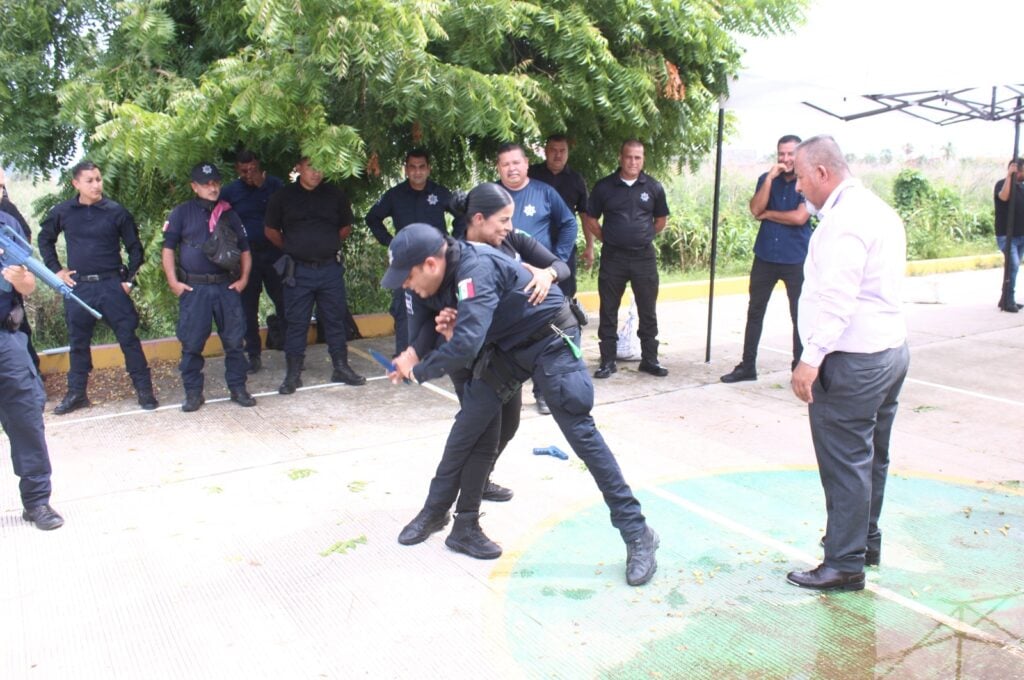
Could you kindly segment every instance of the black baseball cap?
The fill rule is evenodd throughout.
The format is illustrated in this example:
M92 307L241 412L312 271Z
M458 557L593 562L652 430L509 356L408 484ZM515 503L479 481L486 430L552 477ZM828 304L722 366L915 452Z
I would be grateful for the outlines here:
M210 162L200 162L191 169L190 176L191 180L197 184L204 185L212 181L220 181L221 177L220 173L216 165Z
M437 228L424 223L412 223L400 229L390 244L388 252L389 266L381 281L381 286L390 289L400 289L408 277L412 268L421 264L429 257L436 254L445 242L445 237Z

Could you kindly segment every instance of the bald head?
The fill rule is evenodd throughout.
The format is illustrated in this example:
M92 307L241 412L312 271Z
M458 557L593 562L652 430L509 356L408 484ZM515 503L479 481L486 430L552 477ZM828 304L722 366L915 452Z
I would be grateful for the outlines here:
M835 188L852 175L842 152L835 140L830 135L818 135L798 144L794 169L797 176L797 188L811 204L820 208Z

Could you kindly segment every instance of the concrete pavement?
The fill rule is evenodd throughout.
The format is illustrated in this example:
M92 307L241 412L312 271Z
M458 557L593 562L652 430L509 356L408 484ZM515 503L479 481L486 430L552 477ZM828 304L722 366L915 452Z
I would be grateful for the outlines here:
M657 576L644 588L629 588L623 578L625 549L583 464L530 454L536 445L569 448L552 422L526 406L520 432L498 463L494 478L517 492L509 504L488 504L481 524L506 551L497 562L476 561L445 549L442 531L420 546L400 547L395 536L420 507L456 408L446 380L435 390L387 384L365 350L390 351L391 337L353 342L352 364L372 380L364 387L325 385L329 369L323 346L311 347L306 389L286 398L273 392L283 375L283 357L265 352L266 368L249 383L260 404L252 410L213 400L196 414L181 414L170 389L160 395L165 407L145 414L128 401L46 419L54 471L54 506L66 516L65 528L45 534L23 522L11 466L0 470L0 678L445 678L852 677L979 678L1024 676L1024 495L1019 359L1024 349L1024 316L996 312L1000 271L986 270L910 278L905 289L913 357L893 440L893 467L884 519L883 566L869 570L869 591L824 596L785 585L785 572L817 563L825 512L803 405L788 391L789 323L784 294L775 294L767 314L757 382L723 385L717 379L739 360L746 296L717 297L711 364L703 363L707 301L693 300L659 304L664 380L637 373L633 363L596 387L595 418L662 539ZM221 361L209 361L207 398L223 393ZM584 353L596 365L595 320L584 329Z

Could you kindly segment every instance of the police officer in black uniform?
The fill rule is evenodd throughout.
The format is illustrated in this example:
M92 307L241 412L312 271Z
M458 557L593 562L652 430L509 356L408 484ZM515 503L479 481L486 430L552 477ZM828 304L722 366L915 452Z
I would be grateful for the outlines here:
M575 170L568 165L569 153L568 139L565 135L553 134L546 139L544 162L529 165L528 176L550 185L557 191L573 213L582 216L586 211L588 192L585 179ZM574 247L568 262L570 276L560 286L567 297L572 298L576 295L577 287L576 279L578 248ZM588 267L592 265L594 257L594 236L588 231L584 230L586 246L583 255Z
M387 248L393 237L385 227L384 220L390 217L395 234L410 223L425 223L435 227L443 234L449 233L444 212L450 212L451 190L430 180L430 159L427 150L416 148L406 153L404 169L407 179L387 190L366 215L365 220L376 240ZM404 292L400 289L394 291L390 310L395 326L395 355L404 350L409 345ZM461 236L465 227L463 219L456 217L452 228L456 238Z
M10 199L6 184L6 176L1 166L0 169L0 211L6 212L10 216L14 218L20 225L27 241L32 243L32 236L29 224L14 204ZM32 342L32 330L26 316L21 325L20 330L27 336L27 341L28 351L35 367L38 369L40 365L40 361Z
M428 535L447 524L454 480L459 479L455 524L446 544L452 549L479 558L496 558L502 550L484 535L479 525L479 506L484 484L492 465L498 439L496 416L504 399L531 377L547 397L553 416L570 445L585 462L610 507L612 522L627 544L627 583L639 586L649 581L656 569L657 535L650 529L614 457L597 430L590 413L593 403L593 388L578 351L579 328L560 291L553 286L542 303L530 304L531 294L525 290L532 276L524 267L489 246L463 243L442 235L429 225L413 224L400 231L389 247L390 265L381 282L387 288L403 287L415 293L408 328L415 343L394 359L393 383L407 378L420 383L463 368L476 360L474 376L465 386L462 407L453 426L424 507L413 521ZM445 332L446 342L420 359L415 347L422 346L418 336L438 333L434 315L448 308L456 309L457 323Z
M292 394L300 387L309 326L315 303L325 331L328 349L333 364L332 381L355 385L365 385L365 378L355 373L349 365L345 324L347 305L341 249L342 242L351 232L353 218L350 201L341 189L323 180L323 174L313 167L308 158L302 158L297 165L298 181L283 188L271 197L265 221L265 233L268 239L289 256L295 265L290 282L286 276L284 297L287 319L287 333L285 342L286 376L278 391L282 394Z
M211 317L216 325L225 356L225 376L231 400L244 407L256 406L256 401L246 389L248 363L243 348L245 324L240 295L247 284L251 266L251 257L244 229L238 217L227 202L220 201L221 175L213 163L201 162L190 171L191 187L197 197L175 207L164 226L162 265L171 290L179 299L179 315L177 335L182 347L182 358L179 366L186 395L181 409L186 412L197 411L205 401L202 351L211 332ZM234 233L241 254L238 273L230 272L213 263L202 249L221 221ZM175 252L180 247L180 272L176 266Z
M664 229L669 213L664 189L660 183L642 171L644 160L644 148L642 143L634 139L625 142L620 149L620 169L596 183L589 198L585 226L599 240L603 242L598 280L600 311L598 335L601 356L599 369L593 374L598 378L607 378L617 371L616 358L618 311L627 283L631 283L639 317L638 335L640 339L642 358L637 370L662 378L669 373L658 361L658 333L656 307L659 284L656 251L653 244L656 235ZM603 225L597 221L603 217Z
M153 390L150 370L136 331L139 324L139 316L130 296L136 274L143 262L143 248L134 218L124 207L104 196L101 170L87 159L72 167L72 184L79 195L55 206L42 223L38 238L39 249L46 266L76 291L77 296L101 313L114 332L123 354L126 368L137 393L138 402L143 409L152 410L159 406ZM92 368L91 345L96 319L78 304L65 300L65 315L68 328L70 368L67 375L68 392L53 413L62 415L89 405L87 394L88 377ZM64 233L68 266L61 265L56 248L57 237ZM122 243L128 255L128 265L124 268L121 256Z
M0 263L3 279L0 283L0 423L10 441L12 460L15 474L20 478L19 486L23 509L22 517L43 530L53 530L63 525L64 520L49 504L51 492L51 467L45 439L43 413L45 394L40 378L27 350L27 337L19 330L24 314L21 296L29 294L35 289L35 277L23 266L8 266L0 250ZM6 212L0 212L0 222L20 231L18 221Z
M246 322L245 345L249 363L248 374L254 374L262 368L259 311L260 294L265 289L275 308L275 323L283 330L285 319L282 280L274 265L283 253L267 239L264 232L264 220L270 197L285 185L283 181L263 170L259 160L252 151L242 150L236 155L235 170L240 177L223 188L221 198L231 204L233 209L239 217L245 229L252 259L252 267L248 283L242 293L242 303Z

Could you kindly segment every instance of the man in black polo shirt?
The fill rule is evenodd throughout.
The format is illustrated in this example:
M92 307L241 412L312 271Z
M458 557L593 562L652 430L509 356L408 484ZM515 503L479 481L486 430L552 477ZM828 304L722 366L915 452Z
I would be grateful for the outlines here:
M596 378L607 378L616 372L617 319L619 307L627 282L631 284L639 315L638 335L640 339L642 357L638 370L663 378L669 371L658 363L658 352L656 304L659 284L654 238L665 228L669 212L664 190L661 184L643 172L644 146L636 139L625 141L620 150L620 167L616 172L600 180L590 193L584 225L602 244L598 284L600 301L599 342L601 356L599 369L594 374Z
M404 168L406 180L390 188L372 207L364 219L379 244L388 247L394 236L385 228L384 220L390 217L395 234L410 223L423 223L431 225L444 234L448 233L445 212L450 212L451 190L430 180L430 161L428 152L423 149L412 149L406 155ZM408 338L405 293L400 289L392 290L392 303L389 311L394 319L395 329L395 355L401 353L409 344ZM465 229L465 220L456 216L453 225L454 237L460 238Z
M998 248L1004 253L1005 262L1002 293L998 306L1004 312L1018 313L1022 307L1016 303L1015 292L1015 283L1021 259L1024 254L1024 159L1018 158L1008 164L1006 177L995 184L994 191L995 219L995 230ZM1012 206L1013 214L1012 225L1009 218Z
M262 368L259 311L260 296L264 287L274 306L278 325L284 325L284 307L281 277L274 267L282 252L266 238L264 231L264 219L270 196L284 186L283 181L263 170L259 160L252 151L242 150L236 155L235 168L239 178L225 186L220 197L231 204L246 230L253 262L249 281L241 296L246 323L245 343L250 375L258 372Z
M548 136L545 147L545 162L529 165L528 176L548 184L554 188L566 203L572 212L581 216L585 215L588 195L585 179L567 164L569 157L569 144L566 136L557 134ZM578 249L574 246L571 256L567 263L570 269L570 276L561 287L567 298L574 298L577 288L576 278ZM586 246L582 256L588 267L593 266L594 256L594 237L589 231L584 230Z
M123 206L105 197L100 169L90 161L82 161L72 168L72 183L78 195L55 206L43 221L38 238L39 250L47 267L76 292L80 298L99 312L114 332L123 354L127 371L137 392L138 402L143 409L152 410L159 406L153 391L150 371L137 334L139 316L129 295L136 274L143 262L143 249L134 218ZM77 303L65 300L65 315L68 327L70 367L67 376L68 389L65 397L54 410L55 414L62 415L89 405L87 394L88 377L92 368L91 343L97 320ZM62 232L66 238L67 268L60 263L56 247L57 237ZM121 255L122 242L128 255L128 266L124 267Z
M286 186L271 197L265 221L265 233L268 239L290 257L294 264L294 275L285 277L284 297L287 332L285 342L286 376L278 391L282 394L293 394L300 385L309 326L315 302L325 331L327 343L333 366L332 381L356 385L365 384L365 378L355 373L348 364L345 323L347 304L341 250L342 241L351 234L353 218L350 201L341 189L323 180L323 174L312 166L308 158L302 158L296 167L299 181Z

